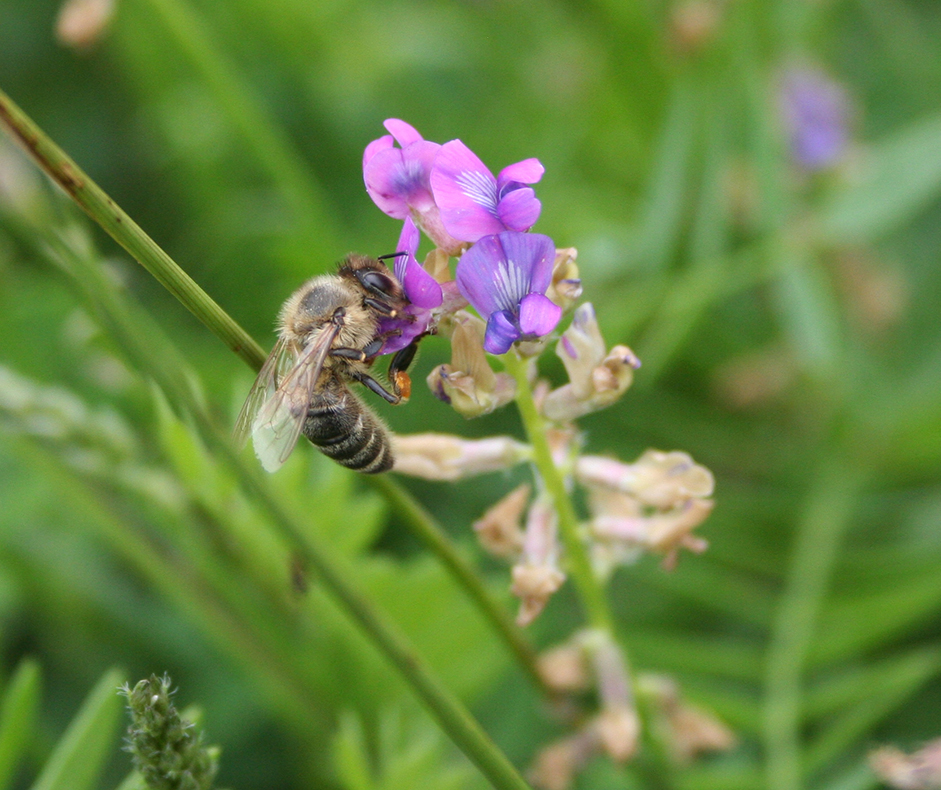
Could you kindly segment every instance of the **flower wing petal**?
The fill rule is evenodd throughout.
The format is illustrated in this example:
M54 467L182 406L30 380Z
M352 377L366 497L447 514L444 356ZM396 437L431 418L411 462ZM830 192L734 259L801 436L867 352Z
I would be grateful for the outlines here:
M375 155L377 153L388 148L392 148L394 143L392 135L384 135L368 144L364 150L363 161L364 172L367 165Z
M520 302L520 329L523 335L541 337L550 333L557 326L562 314L562 308L552 302L546 296L536 293L530 293Z
M499 219L507 229L515 231L527 231L536 223L541 211L541 203L535 196L534 189L525 187L508 192L499 202L497 211Z
M431 165L438 148L437 144L421 141L410 145L406 149L386 148L377 151L364 168L364 178L369 195L383 212L397 219L403 219L408 215L410 207L422 211L433 204L428 178Z

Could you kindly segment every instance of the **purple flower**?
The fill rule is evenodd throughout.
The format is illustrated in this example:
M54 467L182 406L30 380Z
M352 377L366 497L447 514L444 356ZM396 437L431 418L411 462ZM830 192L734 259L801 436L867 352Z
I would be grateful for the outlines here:
M430 175L433 163L440 148L439 144L424 140L412 126L398 119L387 119L383 124L390 133L370 143L364 151L363 162L364 179L368 194L383 212L397 219L404 219L410 215L419 227L440 247L455 254L460 248L462 243L448 234L443 225L430 187ZM401 147L393 147L396 141Z
M790 140L792 154L797 164L810 171L822 170L836 164L845 152L848 142L849 101L845 91L841 85L819 70L807 68L794 68L784 75L780 95L781 106Z
M409 345L412 340L427 330L432 319L432 311L442 304L443 296L441 287L428 272L424 270L415 257L420 238L418 230L411 217L406 217L402 232L396 248L397 252L408 252L395 259L394 274L401 284L411 304L406 308L403 315L392 318L385 318L380 321L380 333L389 333L389 337L384 344L382 350L383 354L394 353Z
M550 283L555 255L555 246L551 239L545 235L503 232L498 234L485 236L464 253L457 266L456 280L462 294L487 322L483 349L494 354L505 354L516 340L542 337L552 331L560 319L562 310L544 295Z
M527 231L534 225L541 211L541 203L535 196L533 189L524 185L537 183L545 170L537 159L528 159L504 168L496 179L476 155L459 140L453 140L441 146L435 159L430 178L431 187L444 226L448 233L457 239L474 242L482 237L508 230Z

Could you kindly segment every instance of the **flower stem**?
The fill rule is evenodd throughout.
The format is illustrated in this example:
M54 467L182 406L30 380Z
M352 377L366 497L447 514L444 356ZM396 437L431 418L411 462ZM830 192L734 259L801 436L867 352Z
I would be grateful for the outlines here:
M512 351L502 357L506 369L517 381L516 403L529 441L533 449L533 461L555 506L559 521L559 527L568 559L568 567L591 625L608 633L613 633L613 622L604 592L593 571L588 554L579 534L578 518L568 493L563 475L554 462L546 433L546 424L537 408L529 380L527 362Z

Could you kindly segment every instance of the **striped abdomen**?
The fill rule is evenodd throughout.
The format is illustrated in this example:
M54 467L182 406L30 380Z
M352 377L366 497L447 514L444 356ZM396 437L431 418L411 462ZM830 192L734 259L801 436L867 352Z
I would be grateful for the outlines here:
M335 376L329 378L311 401L303 431L309 440L323 453L343 466L368 474L389 471L394 461L387 429L374 414L351 392L340 378Z

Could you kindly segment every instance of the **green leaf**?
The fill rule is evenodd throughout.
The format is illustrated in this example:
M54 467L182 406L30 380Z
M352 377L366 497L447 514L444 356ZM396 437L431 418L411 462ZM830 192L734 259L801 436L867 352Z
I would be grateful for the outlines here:
M121 717L123 705L117 691L123 679L122 673L115 668L106 672L88 695L57 745L31 790L90 790L97 787L101 772L109 755L117 745L117 727Z
M41 688L40 670L38 664L30 659L23 659L17 667L5 690L0 708L0 789L6 790L11 785L17 768L32 738L38 711Z

